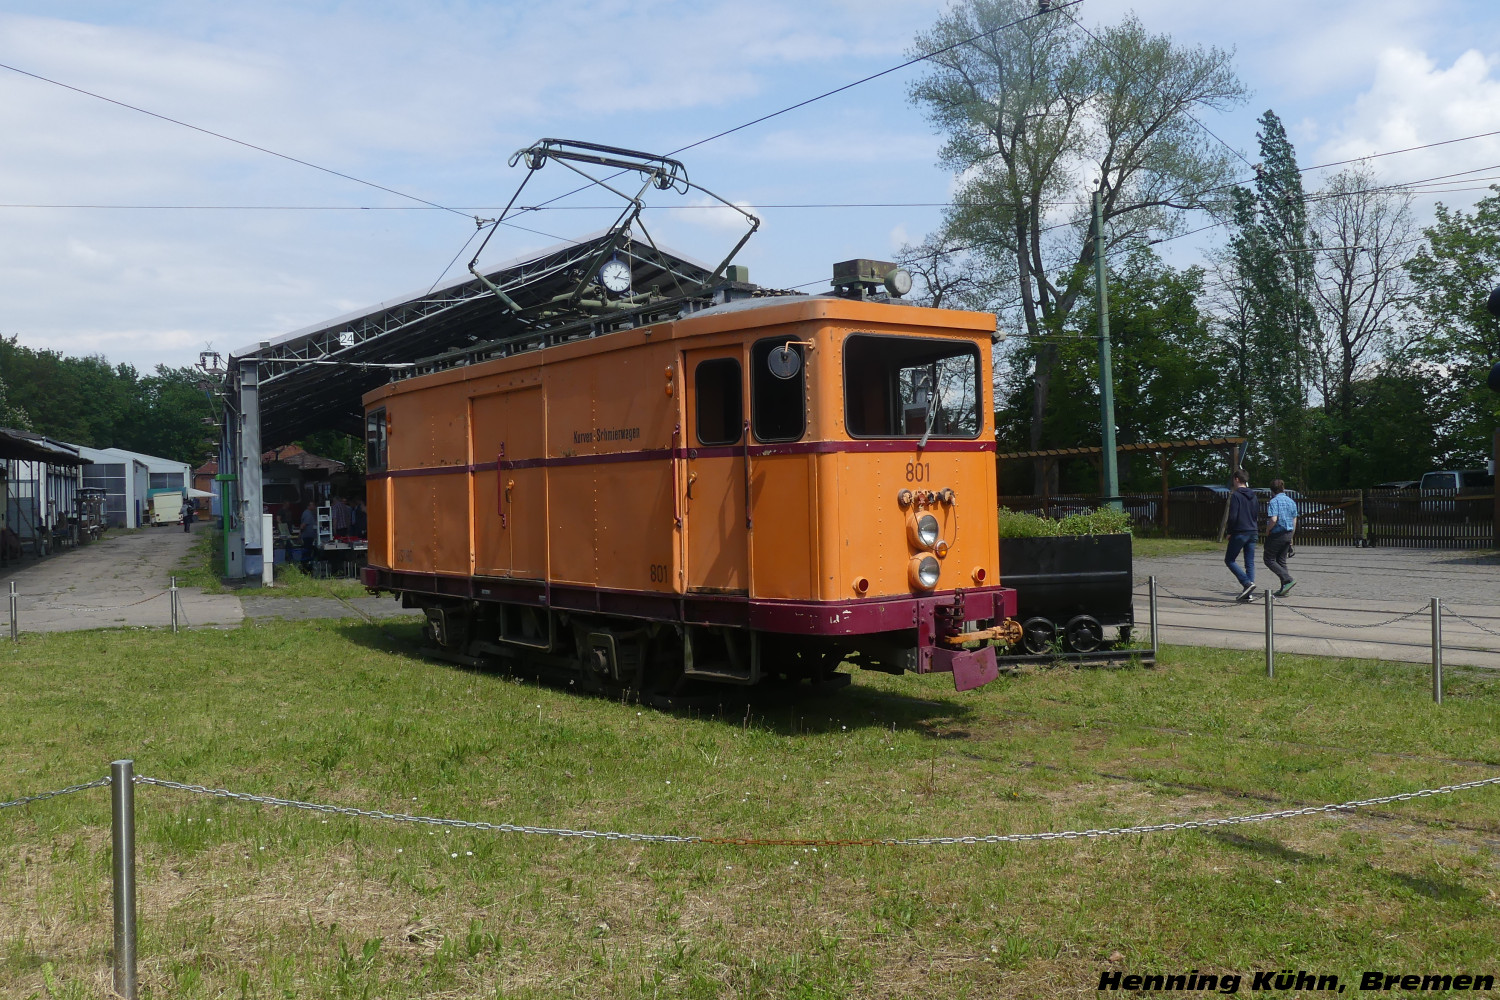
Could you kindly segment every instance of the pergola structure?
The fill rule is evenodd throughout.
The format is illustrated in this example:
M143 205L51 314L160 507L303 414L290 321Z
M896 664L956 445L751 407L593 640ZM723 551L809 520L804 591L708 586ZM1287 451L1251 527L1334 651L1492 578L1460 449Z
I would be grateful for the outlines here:
M226 536L225 575L232 577L261 575L263 546L261 456L265 449L284 445L319 429L335 429L362 436L364 394L388 381L643 325L725 298L765 294L747 283L745 268L727 267L722 278L714 268L642 240L610 231L571 241L433 289L389 301L238 350L231 355L222 388L224 408L217 479L221 482ZM628 266L630 294L609 301L593 278L601 256Z
M1166 528L1170 468L1176 457L1184 452L1209 450L1223 452L1231 476L1241 468L1247 437L1229 436L1175 441L1130 443L1116 446L1116 453L1145 453L1153 455L1160 469L1163 524ZM1070 458L1085 458L1098 467L1102 458L1102 447L1096 446L1003 453L997 454L997 477L1001 461L1028 460L1042 463L1043 482L1052 482L1058 462Z
M1178 454L1187 451L1215 450L1224 452L1231 475L1240 469L1246 437L1212 437L1179 441L1131 443L1116 446L1116 453L1143 452L1153 454L1161 469L1164 493L1167 488L1167 476L1171 463ZM1102 448L1097 446L1002 453L997 454L997 461L1014 460L1031 460L1043 463L1044 481L1050 481L1058 461L1067 458L1086 458L1097 466L1101 462Z

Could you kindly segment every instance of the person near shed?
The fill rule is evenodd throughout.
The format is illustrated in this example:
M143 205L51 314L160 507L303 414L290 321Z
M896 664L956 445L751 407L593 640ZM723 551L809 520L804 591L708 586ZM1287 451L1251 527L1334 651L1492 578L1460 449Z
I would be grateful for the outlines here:
M1246 473L1237 470L1232 477L1228 519L1226 527L1228 539L1224 560L1241 587L1237 600L1246 602L1252 599L1255 588L1255 547L1258 531L1256 498L1249 488ZM1240 569L1235 561L1243 552L1244 570Z
M304 559L310 560L313 556L317 541L317 534L316 515L313 505L309 503L303 507L300 519L300 543L304 550Z
M1272 595L1276 597L1286 597L1296 584L1287 567L1286 560L1291 548L1298 511L1295 501L1286 493L1283 480L1276 479L1271 482L1272 495L1268 508L1268 523L1264 557L1265 564L1280 580L1282 586Z
M192 500L185 496L180 510L180 514L185 534L190 531L191 525L195 519L195 508Z

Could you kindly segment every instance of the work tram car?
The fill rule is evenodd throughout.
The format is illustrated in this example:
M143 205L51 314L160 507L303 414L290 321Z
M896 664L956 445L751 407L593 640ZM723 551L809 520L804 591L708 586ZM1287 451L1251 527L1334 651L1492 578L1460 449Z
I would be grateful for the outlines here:
M961 691L997 677L996 644L1017 641L1016 592L1000 584L990 360L994 315L906 305L886 295L861 294L858 281L849 295L752 297L720 304L682 317L392 382L365 395L370 548L364 583L425 611L429 639L441 656L467 663L515 657L560 671L585 688L668 696L708 683L839 682L842 661L881 671L950 672ZM870 286L888 266L862 261L839 266L863 270Z

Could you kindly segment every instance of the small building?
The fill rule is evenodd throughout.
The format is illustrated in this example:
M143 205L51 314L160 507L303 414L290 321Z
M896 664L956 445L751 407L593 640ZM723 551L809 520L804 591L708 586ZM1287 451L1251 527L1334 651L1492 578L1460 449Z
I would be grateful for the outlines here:
M0 564L28 549L39 556L50 552L55 545L77 541L71 529L77 514L77 493L81 484L79 471L84 461L76 447L32 432L13 429L0 429L0 484L5 498L0 533Z
M211 494L210 498L198 499L197 506L200 513L206 513L215 518L221 515L221 506L222 484L216 479L219 469L217 460L211 459L193 471L193 488L201 493ZM203 504L207 499L207 507Z
M110 527L134 528L146 523L149 515L146 507L150 490L172 488L185 490L192 487L190 468L187 463L115 448L101 449L78 447L78 453L89 463L83 466L83 485L106 489L106 520Z

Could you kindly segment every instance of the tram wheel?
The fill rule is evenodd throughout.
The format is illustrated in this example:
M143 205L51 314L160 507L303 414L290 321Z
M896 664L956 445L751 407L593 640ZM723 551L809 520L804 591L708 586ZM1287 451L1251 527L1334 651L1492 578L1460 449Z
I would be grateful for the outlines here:
M1051 620L1043 617L1034 617L1023 622L1022 646L1030 653L1038 655L1052 651L1057 635L1057 627Z
M1087 653L1098 649L1103 641L1103 627L1094 617L1086 615L1080 615L1071 619L1067 624L1064 631L1064 645L1070 651Z

